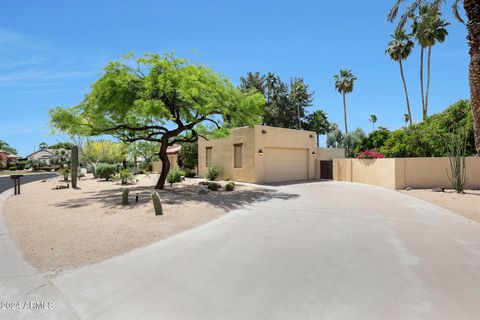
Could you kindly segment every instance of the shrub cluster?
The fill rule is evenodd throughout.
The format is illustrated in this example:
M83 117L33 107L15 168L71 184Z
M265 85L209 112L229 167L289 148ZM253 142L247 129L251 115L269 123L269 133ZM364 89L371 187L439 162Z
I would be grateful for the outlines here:
M111 179L119 170L121 166L118 164L117 164L100 163L96 165L95 172L97 177L101 179L106 179L107 181Z
M167 177L167 181L172 187L174 183L178 183L182 181L182 177L184 173L179 169L171 169L168 174Z
M197 174L193 171L188 170L188 171L185 172L185 177L188 178L194 178L196 175Z
M226 191L233 191L235 187L235 183L232 181L231 181L227 183L225 187Z
M212 191L216 191L221 187L220 184L219 184L215 182L211 182L209 183L208 184L208 189Z
M222 171L220 167L216 164L213 164L209 166L205 175L207 179L208 180L213 181L217 179L221 174Z
M121 181L121 184L124 185L134 181L133 175L132 171L128 168L123 168L115 175L114 180L119 181Z
M364 150L377 150L387 157L441 157L449 155L447 144L448 141L454 141L457 130L464 130L466 139L465 155L471 155L475 153L474 143L473 122L472 111L468 100L460 100L447 108L442 112L433 115L421 123L417 123L394 131L381 127L369 134L360 144L356 146L355 152L358 153Z

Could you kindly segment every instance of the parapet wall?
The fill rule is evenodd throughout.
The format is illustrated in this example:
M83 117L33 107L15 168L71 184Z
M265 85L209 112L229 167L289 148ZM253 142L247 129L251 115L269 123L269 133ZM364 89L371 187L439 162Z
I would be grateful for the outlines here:
M430 158L396 158L374 159L339 159L333 160L333 176L334 180L362 183L380 186L392 189L421 188L450 187L451 185L447 172L450 173L450 162L448 157L432 157ZM480 157L466 157L466 169L468 180L467 188L472 189L480 188Z

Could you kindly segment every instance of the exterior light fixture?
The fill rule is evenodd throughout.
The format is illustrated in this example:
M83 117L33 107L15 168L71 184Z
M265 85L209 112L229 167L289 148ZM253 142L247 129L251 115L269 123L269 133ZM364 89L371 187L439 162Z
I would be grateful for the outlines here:
M316 156L316 152L314 151L312 151L312 155L315 159Z
M259 149L259 152L258 152L260 156L263 156L263 152L262 149Z
M311 133L309 136L310 138L314 138L314 137Z
M264 129L263 128L261 132L263 133L261 134L266 134L268 132Z

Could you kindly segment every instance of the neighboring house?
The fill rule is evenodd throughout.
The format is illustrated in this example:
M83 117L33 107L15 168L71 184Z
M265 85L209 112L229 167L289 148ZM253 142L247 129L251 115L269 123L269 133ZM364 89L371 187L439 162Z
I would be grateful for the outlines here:
M170 161L170 169L174 169L178 168L178 155L181 149L181 147L182 146L174 144L176 145L170 146L167 149L167 155ZM157 160L152 162L152 172L155 173L160 173L162 168L161 161Z
M39 160L46 165L50 165L50 158L55 155L55 149L41 148L43 149L38 150L27 156L28 160Z
M257 183L264 183L305 180L320 179L320 162L326 162L330 167L332 158L344 158L344 149L338 149L316 148L316 133L311 131L288 129L257 125L253 127L242 127L232 129L230 135L225 138L206 140L199 137L198 148L198 161L199 175L204 177L210 165L218 165L222 171L222 178L227 178L238 181Z
M8 163L17 163L17 162L20 157L16 155L10 153L4 150L0 150L0 168L6 168Z

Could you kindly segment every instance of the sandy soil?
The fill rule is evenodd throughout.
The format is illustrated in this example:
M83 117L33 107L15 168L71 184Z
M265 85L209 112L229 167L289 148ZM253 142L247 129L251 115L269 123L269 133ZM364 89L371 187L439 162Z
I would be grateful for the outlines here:
M402 193L419 198L437 205L443 207L477 222L480 222L480 190L469 190L465 191L465 194L459 194L452 190L445 190L445 192L434 192L430 189L414 189L410 190L401 190Z
M41 271L57 272L101 261L205 223L222 215L230 210L241 207L253 201L264 201L282 195L275 191L251 185L238 183L234 192L221 191L211 192L203 196L198 193L201 187L198 179L189 179L159 192L164 210L164 216L155 216L152 203L149 196L157 180L158 175L140 176L137 185L123 186L113 182L99 181L92 178L80 181L77 190L69 189L54 190L55 186L65 184L58 178L35 182L23 186L21 195L8 197L3 210L5 220L12 237L23 251L26 260ZM124 187L130 188L130 205L121 206L121 194ZM135 194L141 195L139 202L135 203Z

